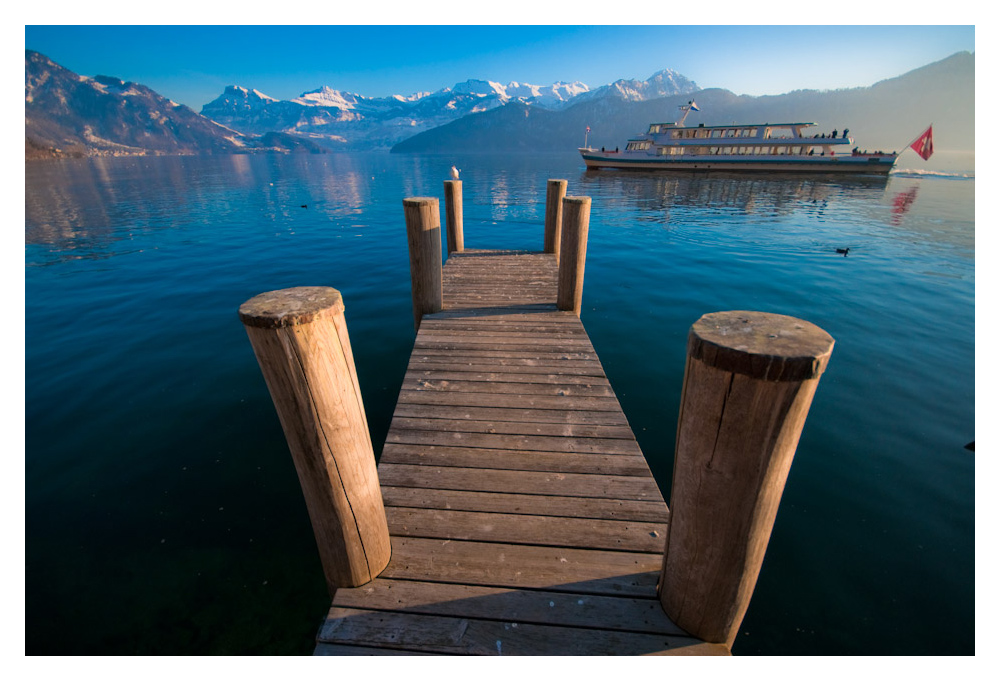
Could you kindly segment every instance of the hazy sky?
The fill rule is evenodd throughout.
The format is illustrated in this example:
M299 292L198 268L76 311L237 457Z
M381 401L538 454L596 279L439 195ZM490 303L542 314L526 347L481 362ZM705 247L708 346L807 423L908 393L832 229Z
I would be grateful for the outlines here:
M870 85L962 51L975 51L975 26L755 26L735 25L697 26L491 26L341 26L46 26L25 24L25 48L39 51L68 69L85 76L108 75L145 84L166 97L199 110L231 84L254 88L279 99L289 99L324 85L373 97L438 90L469 78L546 85L558 81L581 81L593 88L621 78L645 79L662 68L671 68L705 87L722 87L739 94L778 94L797 89L830 89ZM836 2L828 12L830 21L856 21L857 13ZM240 19L251 20L267 16L248 2ZM669 4L656 3L652 12L661 21L670 20ZM790 13L770 4L773 20L787 20ZM622 12L616 21L642 18L651 12ZM568 19L606 21L582 11ZM814 22L824 10L813 9L801 20ZM359 16L356 23L375 23L381 18ZM443 20L443 15L431 13L421 21ZM497 3L497 8L519 6L517 1ZM280 8L281 2L272 0L267 6ZM114 21L130 20L116 14Z

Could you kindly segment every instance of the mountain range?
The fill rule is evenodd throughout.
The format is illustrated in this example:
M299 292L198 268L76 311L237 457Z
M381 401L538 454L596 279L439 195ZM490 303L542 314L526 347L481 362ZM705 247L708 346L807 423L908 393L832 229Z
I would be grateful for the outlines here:
M897 148L930 122L934 122L937 148L974 149L974 54L963 53L868 87L829 91L801 90L778 96L752 97L718 89L703 89L682 75L665 68L645 80L621 80L593 89L581 82L540 85L470 80L437 91L378 98L322 87L290 100L278 100L258 91L233 85L198 112L170 101L145 86L106 76L81 77L38 53L26 49L25 66L26 158L103 155L288 152L377 149L417 153L451 153L455 151L545 151L574 149L584 141L584 128L592 127L588 142L593 146L617 146L652 122L673 120L678 105L696 96L701 112L687 124L778 121L814 121L829 128L851 126L860 147Z
M973 151L975 146L975 55L964 52L867 87L824 91L803 89L776 96L737 95L727 90L714 88L650 99L585 100L559 111L548 111L518 103L482 113L474 114L406 139L393 147L392 152L427 153L452 153L473 149L484 152L515 151L556 151L582 147L585 139L590 146L614 148L647 129L650 123L676 121L680 106L694 97L700 110L689 115L685 125L723 125L733 123L816 122L820 133L848 127L859 147L872 150L900 150L933 122L937 150Z
M250 135L276 131L301 136L337 149L367 149L388 148L419 133L430 130L473 114L494 110L513 104L554 111L559 111L583 101L597 101L607 98L632 101L639 101L698 90L697 86L686 78L669 70L662 70L645 81L623 80L592 90L584 82L558 83L544 86L513 82L506 85L486 80L470 80L430 93L374 98L324 87L290 100L277 100L258 91L236 86L228 86L222 95L202 108L203 115L230 128Z
M256 151L326 151L309 140L279 132L266 135L250 136L225 127L183 105L168 100L146 86L106 76L82 77L64 68L37 52L25 50L25 159L84 156L170 155L212 153L248 153Z

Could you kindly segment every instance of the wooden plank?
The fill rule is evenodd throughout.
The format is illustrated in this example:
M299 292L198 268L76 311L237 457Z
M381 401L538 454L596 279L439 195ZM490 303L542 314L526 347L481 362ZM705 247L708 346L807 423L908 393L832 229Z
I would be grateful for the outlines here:
M395 427L391 427L386 439L386 443L399 443L440 446L476 447L525 451L584 453L631 456L642 457L641 451L634 440L590 437L546 436L520 435L516 434L425 430L412 430Z
M499 422L558 424L627 425L627 421L621 412L599 411L578 411L507 408L472 407L468 406L458 407L446 405L428 405L405 403L397 403L395 417L408 417L426 419L444 418L480 420Z
M433 489L447 489L486 492L541 494L612 499L627 499L645 501L663 501L654 479L627 476L592 475L568 473L492 470L487 473L481 469L381 463L378 468L381 485Z
M399 395L398 402L413 404L436 405L449 405L459 407L519 408L565 410L620 412L620 406L616 398L531 395L522 396L510 394L468 393L402 390Z
M474 318L508 318L513 315L530 314L550 314L554 313L563 314L557 310L554 303L539 303L527 305L499 305L479 308L450 304L446 294L442 311L429 315L425 315L425 319ZM566 319L567 323L574 321L579 322L579 319L572 320ZM556 318L545 317L547 320Z
M386 506L480 511L532 515L540 514L567 517L627 520L661 523L666 523L669 518L669 512L665 505L658 502L610 499L505 493L482 494L478 492L382 486L383 499Z
M467 361L472 358L489 358L490 363L505 359L524 360L533 360L540 364L547 363L552 366L561 366L563 361L575 362L588 361L599 366L599 360L596 353L592 352L574 351L546 350L535 348L529 351L522 350L479 348L463 348L452 345L444 345L422 344L418 338L412 351L419 356L443 356L452 360ZM573 363L565 366L574 366Z
M634 443L634 436L628 426L612 426L569 424L555 424L482 421L467 419L441 418L409 418L397 416L392 421L392 429L397 430L417 430L424 431L528 435L551 436L563 438L623 439Z
M467 392L499 394L534 395L577 396L616 397L610 385L562 383L529 383L492 381L446 380L405 378L401 386L402 390L411 390Z
M421 341L428 342L447 343L451 342L484 344L497 346L511 344L537 344L543 348L548 345L569 348L585 348L589 351L593 349L589 340L585 337L578 337L566 335L555 336L547 333L516 332L493 332L476 331L468 332L442 329L436 332L425 332L420 334Z
M631 456L558 452L518 451L472 447L432 446L400 443L388 443L383 449L380 461L386 464L406 464L520 471L547 471L555 473L576 473L623 476L649 477L651 471L642 456Z
M368 647L351 644L336 644L319 642L314 649L313 656L409 656L413 655L422 656L429 656L439 654L414 650L401 650L383 647Z
M333 607L396 611L435 615L454 616L510 622L558 625L680 636L688 635L664 614L657 601L650 599L571 594L544 590L527 590L402 580L382 579L361 587L338 590L333 600Z
M491 586L545 589L570 593L654 598L663 557L654 554L479 542L399 537L392 537L392 559L380 577Z
M522 373L511 370L505 371L474 371L448 370L448 365L441 368L419 370L410 368L404 376L404 383L417 384L422 381L432 381L504 383L555 385L578 385L586 387L599 386L606 390L610 390L610 382L603 376L565 375L549 372Z
M569 378L576 376L606 379L601 363L593 359L583 360L571 360L559 359L549 362L534 358L460 358L447 355L421 353L412 355L408 367L408 371L419 372L440 369L445 371L468 372L527 374L535 373L560 375Z
M523 315L504 319L477 319L457 318L445 319L431 318L427 320L427 325L423 327L425 331L456 331L477 333L483 331L496 332L531 333L548 333L558 337L588 337L582 324L569 324L550 321L546 319L531 319Z
M431 349L435 348L450 351L465 351L470 353L476 351L484 351L498 353L494 356L505 356L499 353L511 353L510 356L523 356L512 353L532 353L528 356L551 354L570 356L566 358L596 357L596 353L588 346L582 345L568 346L561 343L547 343L535 341L505 344L500 344L479 342L473 339L438 340L418 336L413 348L417 350Z
M602 549L615 551L648 552L662 555L665 540L666 524L629 521L519 515L455 510L400 508L386 508L390 534L398 536L497 542L503 543Z
M450 654L473 655L638 655L691 654L726 654L724 646L713 646L688 637L517 623L454 617L332 607L319 635L319 641L334 643L344 641L372 646L382 646Z

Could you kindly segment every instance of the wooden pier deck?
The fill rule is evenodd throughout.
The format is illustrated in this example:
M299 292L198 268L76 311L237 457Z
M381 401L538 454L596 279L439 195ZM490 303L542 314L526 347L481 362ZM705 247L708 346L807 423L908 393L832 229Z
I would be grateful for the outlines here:
M399 655L422 654L493 655L729 654L728 647L690 637L666 616L656 594L669 513L579 317L556 309L557 267L553 253L467 250L451 254L443 270L443 311L423 316L378 469L391 541L391 559L382 574L364 586L338 589L317 637L316 655Z

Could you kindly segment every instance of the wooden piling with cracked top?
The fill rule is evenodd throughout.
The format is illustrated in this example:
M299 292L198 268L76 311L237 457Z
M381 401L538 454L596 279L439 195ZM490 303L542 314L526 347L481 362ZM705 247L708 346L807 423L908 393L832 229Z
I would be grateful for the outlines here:
M329 287L298 287L260 294L244 303L238 310L274 403L293 458L308 509L329 590L362 585L374 579L388 565L391 549L373 450L345 320L341 293Z
M691 327L676 444L671 497L671 516L658 595L667 615L686 631L702 639L731 646L748 607L770 537L784 485L815 390L831 354L834 341L825 331L806 321L782 315L744 311L707 313Z

